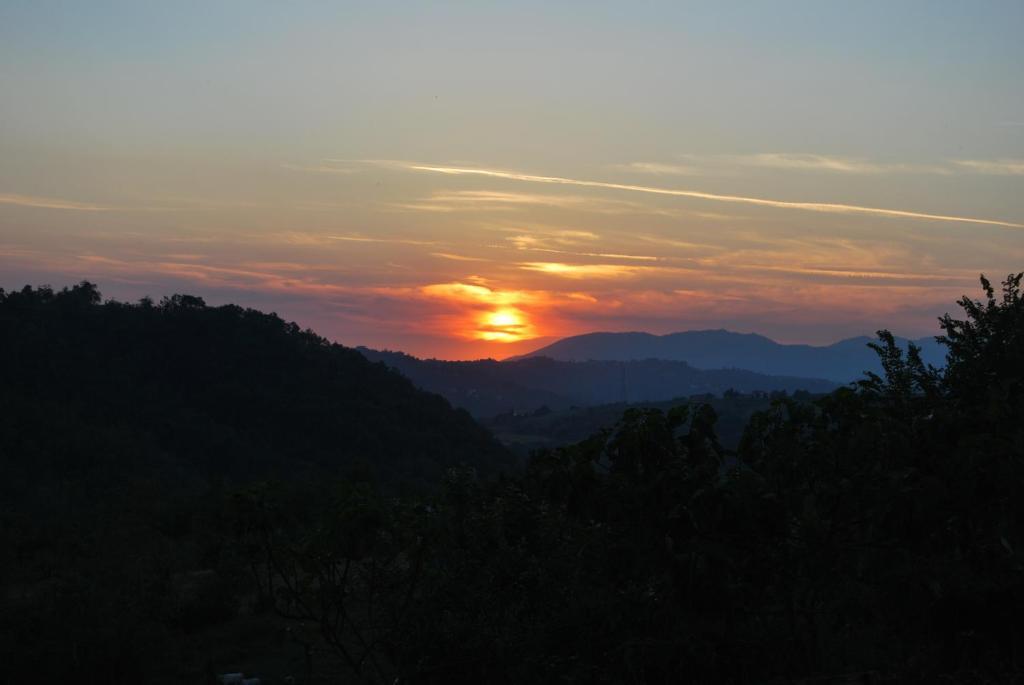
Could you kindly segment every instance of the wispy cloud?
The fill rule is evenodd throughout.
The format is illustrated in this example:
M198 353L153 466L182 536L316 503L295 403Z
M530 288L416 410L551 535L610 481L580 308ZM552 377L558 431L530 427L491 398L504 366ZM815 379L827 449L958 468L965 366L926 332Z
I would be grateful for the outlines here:
M591 231L568 229L531 228L521 229L523 233L514 233L514 229L498 228L497 230L513 233L505 238L516 250L583 257L650 262L661 261L660 257L649 255L605 251L601 252L595 251L599 246L601 236ZM506 245L490 245L494 248L507 249Z
M909 174L951 175L957 171L953 167L937 164L916 164L880 162L855 157L802 153L770 152L740 155L705 155L689 154L680 156L688 163L683 164L649 161L641 161L612 165L613 169L626 172L653 175L683 175L687 176L710 175L718 176L734 174L741 168L760 168L799 172L822 172L867 175L903 173Z
M726 249L720 245L716 245L707 243L700 243L669 238L659 236L639 234L632 237L638 240L648 243L661 246L682 249L689 251L718 251Z
M765 271L770 271L790 274L820 276L843 279L868 280L918 281L939 282L969 282L976 278L973 272L968 275L953 272L937 273L917 273L861 270L853 268L832 268L750 264L741 266L744 270Z
M517 235L509 236L506 240L512 243L515 248L520 250L541 249L545 249L543 240L535 236L523 234L525 235Z
M520 269L568 278L610 278L631 276L648 267L630 265L612 264L572 264L557 262L528 262L519 264Z
M786 170L820 172L820 171L862 175L902 173L950 175L952 171L944 166L876 162L860 158L801 153L780 153L776 152L724 157L741 166L747 166Z
M648 255L641 255L620 253L598 252L586 252L546 247L543 241L534 236L526 235L515 235L506 239L518 250L526 251L568 255L575 256L653 262L660 261L659 257Z
M490 306L518 305L534 303L540 299L537 293L521 290L502 290L475 283L451 282L423 286L420 290L424 294L433 297L462 302L472 302Z
M327 164L300 165L289 163L282 163L281 168L292 171L346 175L355 173L355 169L343 167L338 167Z
M403 162L383 162L387 164L412 171L457 175L479 176L524 182L596 188L677 197L684 197L719 202L750 205L822 213L867 215L884 217L997 226L1012 228L1024 228L1024 224L990 219L938 214L837 203L787 201L764 198L721 194L681 189L676 189L528 174L508 171L477 168L441 166Z
M1011 176L1024 175L1024 159L998 159L994 160L956 160L955 163L962 168L973 173L988 175L1006 175Z
M428 196L415 201L391 205L400 209L433 212L505 212L527 207L542 207L614 215L632 214L679 215L675 212L630 201L602 199L580 195L549 194L508 192L489 190L473 190L461 191L449 190L435 192Z
M102 204L57 198L8 193L0 193L0 205L4 204L31 208L91 212L169 212L256 208L267 206L251 203L208 203L202 200L183 198L153 198L164 204L152 205L120 205Z
M0 204L5 204L36 208L79 211L96 212L117 210L117 208L69 200L16 194L0 194Z
M430 252L431 256L453 261L470 262L488 262L493 260L479 257L468 256L444 252Z
M928 164L877 161L856 157L801 153L770 152L740 155L703 155L689 154L681 156L689 163L682 165L670 163L640 161L611 165L612 169L631 173L663 176L668 175L722 175L734 173L739 169L761 168L797 172L819 172L858 175L878 175L895 174L952 176L967 173L994 175L1024 175L1024 160L1016 159L972 160L949 160ZM1024 125L1024 122L1002 122L1003 126Z
M369 243L395 244L425 246L438 245L437 241L427 241L411 239L387 238L378 238L355 235L330 235L325 237L329 240L346 242Z
M507 237L506 241L510 242L518 249L525 250L529 249L534 250L559 251L566 247L592 243L599 240L600 236L590 231L568 230L555 230L528 228L519 230L523 231Z
M700 169L690 166L671 163L635 161L627 163L609 165L612 170L653 175L665 175L686 176L699 175L702 173Z
M443 244L437 241L406 238L378 237L357 234L329 234L301 231L286 231L281 233L263 234L253 234L249 236L251 240L264 243L278 242L288 245L303 247L326 246L341 243L410 245L415 246L439 246Z
M520 242L524 244L537 245L548 245L552 244L565 245L576 245L582 243L587 243L600 240L601 236L593 231L584 230L541 227L532 224L528 227L518 226L502 226L492 227L487 230L516 234L506 239L516 243Z

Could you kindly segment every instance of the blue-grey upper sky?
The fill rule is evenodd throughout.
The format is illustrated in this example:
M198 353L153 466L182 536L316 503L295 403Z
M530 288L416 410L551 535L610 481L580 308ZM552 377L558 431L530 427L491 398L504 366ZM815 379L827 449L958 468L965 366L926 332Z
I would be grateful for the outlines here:
M662 2L496 3L64 2L0 0L0 263L5 287L88 278L120 298L185 290L277 310L346 343L398 347L425 354L502 356L549 337L598 329L672 330L710 326L759 331L780 339L822 342L887 326L903 334L924 335L983 270L998 277L1024 263L1024 2Z

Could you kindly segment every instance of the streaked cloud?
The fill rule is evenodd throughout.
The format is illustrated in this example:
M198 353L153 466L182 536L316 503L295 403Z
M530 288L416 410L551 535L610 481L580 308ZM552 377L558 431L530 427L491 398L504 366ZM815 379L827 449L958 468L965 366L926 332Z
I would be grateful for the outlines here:
M171 212L258 208L264 208L268 206L252 203L207 203L201 200L182 198L153 198L165 204L147 205L117 205L103 204L58 198L9 193L0 193L0 205L4 204L31 208L88 212Z
M962 282L973 280L977 275L952 272L940 273L918 273L902 272L868 271L851 268L831 268L752 264L743 266L744 270L761 271L772 271L790 274L820 276L843 279L945 282L958 281Z
M878 161L857 157L801 153L769 152L739 155L681 155L688 163L684 165L670 163L637 161L623 164L610 165L612 169L633 173L655 175L719 176L733 174L740 169L761 168L797 172L821 172L856 175L884 175L891 174L951 176L966 173L975 173L993 175L1024 175L1024 160L1016 159L972 160L948 160L928 164Z
M802 153L784 153L775 152L722 157L722 159L743 166L758 167L793 171L830 172L853 174L884 174L901 173L950 175L952 172L949 168L937 165L930 165L875 162L861 158Z
M600 240L600 236L591 231L564 229L549 229L530 226L526 228L500 228L496 230L515 234L507 237L506 241L510 242L519 249L550 249L554 246L563 247L590 243Z
M642 261L660 261L659 257L648 255L640 255L616 253L575 253L581 256L599 257L604 258L629 260Z
M644 214L679 216L677 212L629 201L595 198L590 196L508 192L489 190L437 191L426 197L410 202L396 203L391 206L405 210L446 213L459 212L508 212L530 207L550 208L611 215Z
M649 162L637 161L627 163L610 165L610 168L614 170L635 173L654 175L663 175L686 176L700 175L703 172L698 168L691 166L671 163L657 162Z
M6 204L27 207L48 209L82 211L91 212L113 211L118 208L99 205L93 203L81 202L71 200L7 193L9 194L0 194L0 204Z
M522 304L536 301L537 297L527 291L519 290L502 290L475 283L451 282L423 286L421 290L425 295L463 302L470 301L497 306Z
M630 265L610 264L575 264L556 262L528 262L519 264L519 268L524 270L562 277L579 279L588 278L606 278L625 277L634 275L646 267Z
M643 242L666 247L670 247L690 251L719 251L725 249L723 246L709 243L701 243L670 238L652 235L639 234L631 236L635 239Z
M649 175L712 176L734 175L742 168L760 168L799 172L823 172L864 175L893 174L953 175L957 169L942 164L913 164L872 161L864 158L806 153L769 152L737 155L706 155L688 154L680 156L687 164L651 161L641 161L612 165L614 170Z
M998 159L994 160L956 160L955 164L968 171L974 173L988 175L1002 175L1011 176L1024 175L1024 159Z
M983 174L993 176L1015 176L1024 175L1024 160L1016 159L972 160L948 160L933 164L911 164L896 162L880 162L861 158L799 153L760 153L752 155L682 155L689 164L684 166L657 162L634 162L611 166L616 170L655 175L720 175L736 168L758 168L802 172L821 172L864 175L907 174L946 176L968 173ZM1015 125L1010 121L1003 125Z
M906 210L882 208L836 203L789 201L755 197L721 194L698 191L606 182L529 174L499 170L465 167L438 166L425 164L389 162L407 170L458 176L462 175L479 176L524 182L599 188L629 192L698 199L711 201L822 213L868 215L884 217L997 226L1009 228L1024 228L1024 224L1006 221L962 216L936 214Z
M276 242L299 247L305 247L320 246L341 243L386 244L420 246L437 246L442 243L436 241L402 238L380 237L368 236L356 233L350 234L329 234L301 231L284 231L286 232L260 235L256 234L249 236L250 241L261 242Z
M542 242L535 237L526 235L508 237L517 250L577 256L629 260L636 261L655 262L662 259L656 256L619 253L591 252L584 252L544 247Z
M287 163L283 163L280 168L292 171L315 173L320 173L346 175L355 173L355 169L342 167L331 166L327 164L301 165Z
M425 246L438 245L438 241L428 241L412 239L386 238L377 238L358 235L330 235L325 237L329 240L336 241L362 243L397 244L408 245Z
M486 262L491 260L484 258L456 254L443 252L432 252L431 255L432 256L453 261L476 262Z
M543 239L536 236L523 234L525 235L519 235L509 236L506 240L512 243L516 248L521 250L538 249L543 249L544 244Z

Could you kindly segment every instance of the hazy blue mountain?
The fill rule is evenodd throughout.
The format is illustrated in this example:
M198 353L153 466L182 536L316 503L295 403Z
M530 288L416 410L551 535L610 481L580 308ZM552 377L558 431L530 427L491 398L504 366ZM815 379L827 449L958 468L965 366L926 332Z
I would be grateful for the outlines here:
M397 370L422 389L442 395L453 404L479 417L487 417L510 411L531 411L543 406L555 409L622 402L657 401L708 393L719 395L729 389L744 392L785 390L792 391L828 392L837 386L831 381L813 378L772 376L739 369L700 370L685 362L648 359L626 361L594 361L575 363L539 357L500 362L493 360L463 361L422 360L399 352L385 352L358 348L370 361L380 361Z
M846 383L862 377L865 371L881 372L877 356L867 345L873 338L864 336L847 339L825 346L797 344L781 344L761 335L736 333L725 330L700 330L661 335L638 332L616 333L599 332L565 338L528 354L509 361L535 357L546 357L563 361L613 360L620 361L652 359L684 361L698 369L744 369L768 375L822 378L838 383ZM940 367L944 363L944 349L931 337L912 340L921 348L924 361ZM897 338L904 348L908 340Z

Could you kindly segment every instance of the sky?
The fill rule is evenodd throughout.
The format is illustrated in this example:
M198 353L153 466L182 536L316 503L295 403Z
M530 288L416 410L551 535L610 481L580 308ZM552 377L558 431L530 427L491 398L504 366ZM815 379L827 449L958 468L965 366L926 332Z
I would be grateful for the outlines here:
M338 342L447 358L510 357L564 336L595 331L669 332L711 328L760 333L782 342L822 344L884 328L912 337L938 334L936 319L965 294L977 297L980 272L996 280L1024 268L1024 5L1008 2L531 2L143 2L0 0L0 288L94 281L106 296L126 301L181 292L278 313Z

